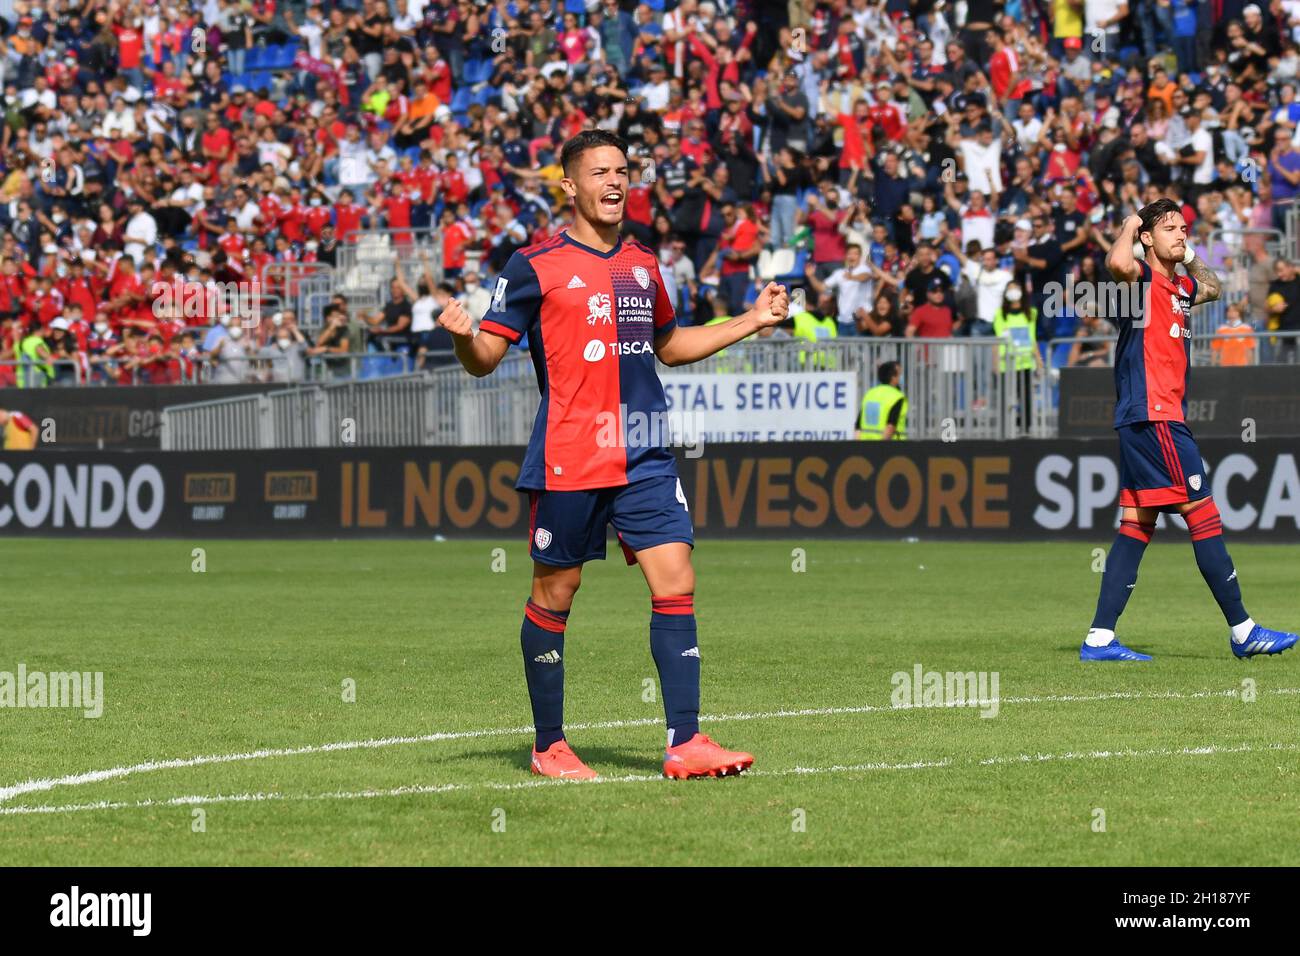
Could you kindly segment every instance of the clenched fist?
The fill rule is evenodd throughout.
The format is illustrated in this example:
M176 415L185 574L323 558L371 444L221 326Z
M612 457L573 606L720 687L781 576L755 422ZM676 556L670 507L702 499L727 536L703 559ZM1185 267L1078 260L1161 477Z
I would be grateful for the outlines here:
M436 319L438 325L445 329L454 336L468 336L473 334L473 326L471 318L456 298L451 298Z
M759 327L774 326L784 321L787 317L789 309L789 295L785 286L770 281L760 293L754 307L754 311Z

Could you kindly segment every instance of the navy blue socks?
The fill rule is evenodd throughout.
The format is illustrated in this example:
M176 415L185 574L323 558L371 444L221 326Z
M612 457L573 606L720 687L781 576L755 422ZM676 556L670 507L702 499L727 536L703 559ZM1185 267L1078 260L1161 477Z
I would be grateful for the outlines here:
M668 597L652 597L652 613L650 631L651 650L658 671L668 730L668 747L689 741L699 731L700 663L692 595Z
M539 754L564 737L563 730L564 668L563 664L564 634L569 612L548 610L530 599L526 602L524 619L521 630L521 645L536 734L535 749Z

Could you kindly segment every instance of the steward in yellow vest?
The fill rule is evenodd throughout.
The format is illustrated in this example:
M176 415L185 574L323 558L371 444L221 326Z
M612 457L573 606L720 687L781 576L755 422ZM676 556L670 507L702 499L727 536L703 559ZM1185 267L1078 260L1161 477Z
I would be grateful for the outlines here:
M864 440L907 440L906 421L908 403L905 393L898 387L901 366L897 361L886 361L879 366L877 374L879 384L868 390L863 397L857 424L858 438Z

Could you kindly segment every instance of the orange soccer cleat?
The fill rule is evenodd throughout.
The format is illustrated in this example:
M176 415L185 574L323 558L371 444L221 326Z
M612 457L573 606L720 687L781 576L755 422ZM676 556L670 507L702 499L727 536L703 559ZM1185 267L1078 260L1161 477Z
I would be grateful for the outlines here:
M691 739L681 744L665 749L664 773L667 778L686 779L693 777L737 775L752 765L754 757L749 753L727 751L702 733L696 733Z
M585 765L574 753L565 740L560 740L551 745L546 751L539 753L534 749L532 753L531 768L534 774L566 780L587 780L597 778L598 774Z

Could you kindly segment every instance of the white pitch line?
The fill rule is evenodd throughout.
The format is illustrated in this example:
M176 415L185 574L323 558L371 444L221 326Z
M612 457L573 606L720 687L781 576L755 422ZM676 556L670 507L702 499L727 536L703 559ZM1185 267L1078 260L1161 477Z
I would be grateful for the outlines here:
M660 775L629 774L587 781L531 780L508 783L495 782L471 784L412 785L383 790L339 791L314 794L249 793L239 794L191 795L158 800L150 799L134 802L101 802L86 804L0 807L0 816L64 814L95 811L264 802L309 802L383 798L486 790L509 791L561 786L593 786L628 783L671 783ZM993 757L956 764L950 758L902 763L874 763L817 767L795 767L783 770L750 770L746 777L776 777L937 769L959 766L969 767L1120 758L1135 759L1191 756L1198 757L1260 752L1293 752L1300 749L1298 744L1270 744L1262 746L1242 745L1234 746L1208 745L1170 749L1067 752L1052 754L1021 754L1009 757Z
M0 789L0 804L27 793L44 792L60 786L77 786L119 779L141 773L274 758L379 748L401 745L531 734L533 727L525 726L391 737L282 748L268 748L239 753L167 759L49 778L33 779ZM702 716L701 722L716 723L804 717L838 716L902 710L956 709L960 707L986 707L991 705L1096 702L1111 700L1168 699L1196 699L1239 696L1236 690L1189 692L1116 692L1094 695L1051 695L983 700L967 704L925 705L865 705ZM663 719L656 717L595 722L567 725L566 731L614 729L660 725ZM1261 691L1276 694L1298 694L1300 687Z

